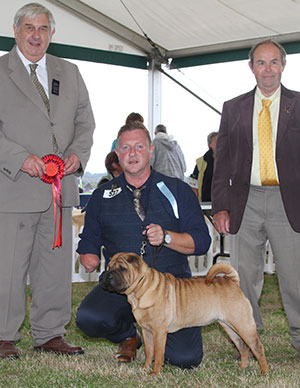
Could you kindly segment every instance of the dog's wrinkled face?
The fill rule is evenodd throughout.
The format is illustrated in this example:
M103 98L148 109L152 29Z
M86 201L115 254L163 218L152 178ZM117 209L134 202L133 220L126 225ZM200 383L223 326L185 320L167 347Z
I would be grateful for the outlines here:
M124 293L127 289L134 281L137 273L139 273L138 269L140 264L140 257L133 253L126 253L122 252L116 254L111 258L106 270L106 273L103 280L103 287L107 290L111 292Z

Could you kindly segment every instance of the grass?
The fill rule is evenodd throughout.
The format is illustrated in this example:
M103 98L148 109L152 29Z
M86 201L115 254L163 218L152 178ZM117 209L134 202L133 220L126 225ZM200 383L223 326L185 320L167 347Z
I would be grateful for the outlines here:
M204 357L200 366L191 370L183 370L165 364L161 376L149 376L147 371L142 368L144 361L144 355L143 348L139 350L136 361L130 364L118 364L113 357L117 347L105 340L90 339L83 335L76 327L74 323L77 308L83 297L87 294L94 284L90 283L78 284L73 284L73 316L68 328L66 339L70 342L84 347L86 351L85 355L73 357L59 356L51 354L42 354L33 352L29 324L27 316L21 330L22 339L17 345L21 355L21 360L0 360L0 388L106 388L151 388L155 387L162 388L194 388L202 386L208 388L252 388L256 387L267 388L300 388L299 370L300 362L297 352L291 346L287 320L282 305L276 275L266 275L261 304L261 309L265 325L265 329L262 338L270 370L269 376L261 377L257 360L251 359L247 368L243 371L239 367L239 363L232 358L233 348L221 326L216 323L203 327ZM28 306L30 302L30 294L28 290Z

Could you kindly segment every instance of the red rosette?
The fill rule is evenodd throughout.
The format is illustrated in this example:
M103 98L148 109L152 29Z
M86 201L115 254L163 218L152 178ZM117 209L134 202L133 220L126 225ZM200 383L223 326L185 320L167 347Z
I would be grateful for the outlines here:
M42 157L46 167L46 174L45 172L41 179L44 183L52 184L53 199L54 213L54 239L52 249L62 246L62 208L61 189L61 185L60 181L64 174L64 162L61 158L53 154L49 154ZM57 202L58 200L59 210L60 210L57 236L56 238L57 220Z
M63 176L64 172L64 162L61 158L56 155L52 154L48 154L43 157L42 158L46 166L46 173L42 176L41 180L46 183L50 184L53 183L55 177L59 178L60 180Z

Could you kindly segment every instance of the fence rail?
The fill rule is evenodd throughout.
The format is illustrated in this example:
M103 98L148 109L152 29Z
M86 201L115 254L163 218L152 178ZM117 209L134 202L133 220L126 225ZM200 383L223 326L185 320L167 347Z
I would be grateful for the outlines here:
M189 256L189 262L193 276L204 276L212 265L213 263L213 258L220 250L220 237L209 221L208 223L209 232L212 238L212 243L207 253L202 256ZM98 281L99 276L104 269L104 257L101 258L101 264L99 270L90 273L86 272L83 266L79 262L79 256L76 252L76 250L79 239L78 235L82 229L82 225L75 222L73 226L73 255L72 278L72 282L91 282ZM273 255L269 244L266 245L266 253L265 272L271 274L275 272L275 265ZM224 249L226 253L230 253L230 237L226 236L225 238ZM222 261L229 262L229 259L225 257L221 258L217 261Z

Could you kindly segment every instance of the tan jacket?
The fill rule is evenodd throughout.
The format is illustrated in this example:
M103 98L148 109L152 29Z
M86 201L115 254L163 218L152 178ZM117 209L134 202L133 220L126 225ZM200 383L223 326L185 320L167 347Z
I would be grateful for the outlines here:
M204 173L207 166L207 162L204 159L204 155L196 160L196 162L198 169L199 173L198 174L198 187L197 192L200 203L202 200L202 186Z
M39 178L33 178L19 170L30 154L36 154L40 157L53 152L52 147L52 129L55 134L59 148L58 155L64 158L73 153L78 156L84 169L88 161L92 144L92 136L95 124L87 90L77 67L71 63L47 54L46 60L48 73L50 109L50 119L43 102L14 47L11 52L0 58L0 83L1 87L0 98L0 212L37 212L46 210L50 206L52 199L52 188L50 184L43 183ZM73 206L79 204L77 180L75 174L62 178L62 194L63 206ZM59 82L59 90L58 95L52 90L53 80Z

